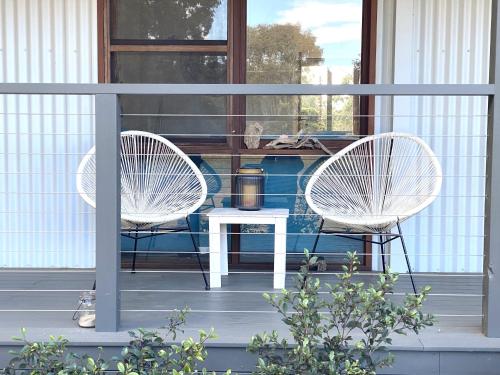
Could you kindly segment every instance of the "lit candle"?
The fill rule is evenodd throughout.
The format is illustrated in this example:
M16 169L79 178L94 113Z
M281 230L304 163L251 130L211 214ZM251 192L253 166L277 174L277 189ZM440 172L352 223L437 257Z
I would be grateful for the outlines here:
M256 180L255 182L250 180L243 183L242 190L243 197L242 204L243 202L243 207L248 208L255 208L257 205L257 189ZM251 180L255 180L257 179L253 179Z

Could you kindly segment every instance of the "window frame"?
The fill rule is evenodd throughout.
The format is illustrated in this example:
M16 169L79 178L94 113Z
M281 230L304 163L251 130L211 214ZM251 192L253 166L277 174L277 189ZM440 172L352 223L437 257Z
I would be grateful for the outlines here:
M227 83L242 84L246 82L246 62L247 0L228 0L227 5L228 16L227 21L227 39L225 45L218 41L190 41L186 43L171 41L162 44L152 43L136 43L112 44L110 33L110 0L97 0L98 76L98 83L111 83L111 53L116 52L202 52L225 53L227 57ZM244 146L243 139L246 119L245 96L241 95L227 97L228 103L227 134L226 141L217 143L205 141L201 138L185 139L177 144L187 154L213 154L228 155L231 160L231 170L233 175L231 181L232 203L234 204L235 175L240 166L242 156L264 155L294 155L299 156L324 155L323 150L285 149L279 150L259 149L249 150ZM375 83L377 12L377 0L363 0L361 51L360 84ZM359 135L369 135L374 133L374 96L361 96L359 103ZM251 263L240 263L239 256L240 244L239 225L232 225L231 245L232 253L229 260L233 266L249 267L257 269L271 269L273 264ZM344 139L326 140L321 142L334 153L354 142L353 137ZM371 244L367 244L360 270L371 270L372 256Z

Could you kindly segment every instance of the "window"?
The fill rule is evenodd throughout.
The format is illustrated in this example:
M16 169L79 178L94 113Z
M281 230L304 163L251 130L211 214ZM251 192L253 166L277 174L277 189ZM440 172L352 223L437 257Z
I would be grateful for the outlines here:
M297 84L366 83L373 81L374 19L377 1L361 0L328 0L306 1L280 0L98 0L100 4L100 77L103 82L214 83L293 83ZM128 116L124 122L126 128L139 128L177 137L178 141L195 147L202 142L214 143L214 139L200 139L200 134L217 135L216 140L239 152L246 152L247 146L239 139L223 139L222 134L238 134L254 123L260 123L265 130L260 149L270 140L281 134L295 134L300 131L316 134L335 150L344 146L349 140L341 135L370 133L371 125L366 116L370 111L370 99L347 96L273 97L248 97L243 103L215 97L183 98L136 98L124 99L124 113L138 116ZM245 115L246 122L236 117L227 119L220 114ZM202 114L208 115L202 125L196 118ZM181 139L180 133L191 133L194 137ZM192 115L180 119L181 114ZM153 115L164 114L161 119Z
M217 96L160 96L128 95L121 98L124 116L121 125L126 129L139 129L163 135L178 141L189 141L189 137L198 136L198 140L207 138L212 142L223 142L227 128L225 116L227 112L227 101L225 97ZM191 52L117 52L112 54L111 59L112 82L123 83L225 83L227 74L227 57L223 55ZM203 116L201 121L199 116Z
M373 82L376 0L370 0L126 0L99 0L99 76L101 82L140 83L292 83L296 84L361 83ZM234 189L231 177L241 166L253 164L282 175L267 179L266 190L273 197L265 204L289 208L293 215L288 224L290 251L297 253L288 260L293 263L298 260L303 248L310 247L311 238L297 235L305 227L314 228L315 220L301 220L307 207L302 197L304 181L324 156L323 151L310 149L270 150L263 147L282 133L292 135L300 131L314 134L334 152L354 141L350 134L370 134L370 117L372 102L369 98L320 96L268 97L182 96L129 96L121 97L123 128L140 129L164 135L178 145L206 170L221 171L206 207L222 206L229 207ZM231 236L232 265L256 263L250 254L256 241L255 228L243 225L238 236ZM255 123L261 124L265 130L257 148L249 148L242 139L245 129ZM342 241L329 240L322 243L323 248L345 249ZM180 248L185 245L176 242L159 248ZM200 234L200 244L206 245L207 237ZM198 225L201 233L206 223L201 221Z
M102 42L107 47L105 73L105 81L116 83L228 83L228 31L227 27L228 15L227 0L191 0L177 1L155 0L111 0L101 2L100 7L104 14L109 13L109 24L103 25L110 38ZM188 144L213 143L225 144L228 124L225 116L228 110L228 101L226 97L208 96L138 96L130 95L121 97L123 118L122 125L124 129L138 129L162 134L178 143ZM206 115L200 122L200 115Z
M227 0L186 0L182 1L152 0L143 1L133 0L112 0L110 5L111 25L111 38L112 44L169 44L173 43L184 44L197 44L201 41L209 41L213 44L225 45L227 40Z
M361 70L363 7L363 0L337 1L333 0L305 1L276 0L271 2L264 0L248 0L247 11L247 50L246 77L248 83L293 84L344 84L361 83ZM247 97L247 124L256 122L263 126L265 138L272 139L281 134L293 135L301 131L305 133L319 135L321 140L334 139L338 135L359 134L360 97L347 96L328 96Z

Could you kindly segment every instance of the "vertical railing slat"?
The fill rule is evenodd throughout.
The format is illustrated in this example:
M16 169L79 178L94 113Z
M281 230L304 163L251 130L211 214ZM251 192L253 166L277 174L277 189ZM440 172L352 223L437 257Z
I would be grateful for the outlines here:
M120 164L119 160L120 146L120 113L118 99L118 95L112 94L97 94L95 98L96 134L96 331L112 332L119 330L120 312L119 277L120 265L120 197Z
M490 337L500 337L500 207L500 47L497 43L500 43L500 8L497 0L492 0L492 7L490 66L490 83L495 85L494 95L489 97L489 109L487 153L486 180L485 221L484 265L483 269L484 279L483 287L484 291L483 304L483 332Z

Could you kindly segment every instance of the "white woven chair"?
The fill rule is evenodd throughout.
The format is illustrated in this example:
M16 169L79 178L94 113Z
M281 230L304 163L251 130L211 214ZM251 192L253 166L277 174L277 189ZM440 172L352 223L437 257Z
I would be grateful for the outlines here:
M327 233L369 242L380 245L383 269L385 273L385 262L384 245L397 238L401 240L413 288L416 292L409 260L400 223L419 212L432 203L440 192L442 181L442 171L438 160L428 145L418 137L409 134L397 133L386 133L366 137L353 143L336 154L319 167L310 179L306 188L305 195L309 207L322 218L319 231L314 244L313 253L315 252L320 233ZM340 231L322 230L325 220L333 223ZM379 234L379 241L372 241L365 237ZM396 226L399 233L391 233L391 229ZM353 235L357 233L364 236L360 238Z
M134 250L132 270L135 271L137 248L138 240L161 234L165 231L179 232L185 230L189 230L201 271L207 288L208 284L200 259L199 249L193 236L188 216L199 208L205 201L207 194L207 186L203 175L193 162L177 147L165 138L151 133L140 131L126 131L121 133L121 215L123 235L134 240ZM83 158L78 168L76 181L78 192L86 203L95 208L96 204L95 187L96 166L94 146ZM179 220L185 219L188 227L180 227L160 228L161 225Z

